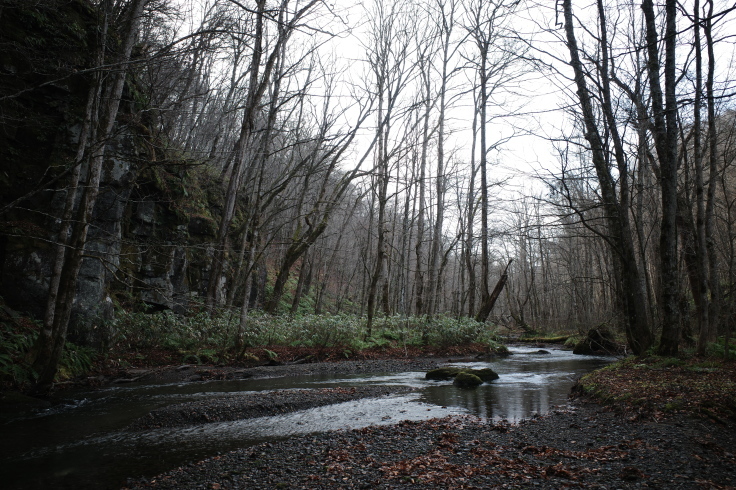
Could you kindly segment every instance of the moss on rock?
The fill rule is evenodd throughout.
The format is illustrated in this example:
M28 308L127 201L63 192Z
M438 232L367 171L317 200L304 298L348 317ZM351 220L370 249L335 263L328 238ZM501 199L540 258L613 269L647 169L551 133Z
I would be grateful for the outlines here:
M484 382L492 381L498 379L499 375L496 372L489 368L485 368L481 369L477 369L465 371L476 376L480 378Z
M462 374L469 374L481 380L481 383L490 381L500 378L491 368L476 369L453 367L444 367L428 371L425 377L426 379L443 381L453 379L455 379Z
M483 380L478 376L469 372L464 371L457 374L454 379L453 384L461 388L474 388L478 386L483 383Z
M432 380L436 380L440 381L453 379L460 373L465 370L461 368L453 367L443 367L428 371L425 376L426 379Z

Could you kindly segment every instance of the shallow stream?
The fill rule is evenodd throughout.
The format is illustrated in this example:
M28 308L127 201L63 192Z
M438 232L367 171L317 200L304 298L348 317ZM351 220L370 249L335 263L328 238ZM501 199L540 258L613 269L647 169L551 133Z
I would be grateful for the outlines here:
M553 406L565 404L571 387L580 375L611 362L612 358L574 355L568 351L548 349L549 354L538 353L538 348L511 348L512 356L490 362L468 362L457 365L477 368L490 367L500 375L499 379L472 390L462 390L447 382L426 381L423 372L400 372L375 374L298 376L269 379L162 384L139 383L65 394L61 404L42 411L4 420L0 428L0 476L3 488L63 488L86 489L120 488L128 477L152 476L175 467L234 449L285 436L441 417L452 414L472 414L487 419L516 421L549 411ZM156 408L223 394L249 394L271 390L361 386L370 384L414 387L417 391L380 399L364 399L282 415L184 428L160 429L139 433L124 430L131 422Z

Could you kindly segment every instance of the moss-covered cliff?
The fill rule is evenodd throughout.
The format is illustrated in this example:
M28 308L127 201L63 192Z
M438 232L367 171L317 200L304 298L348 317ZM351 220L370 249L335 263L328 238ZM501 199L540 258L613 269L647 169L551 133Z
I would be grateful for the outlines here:
M4 3L0 11L0 191L0 294L11 307L40 317L44 312L52 262L51 254L60 223L58 219L66 191L66 175L72 165L93 73L90 47L96 34L94 12L84 0ZM96 203L78 283L70 340L95 344L106 342L115 302L130 307L148 304L150 308L183 311L206 289L207 273L222 197L218 184L190 160L168 147L164 135L151 129L155 122L147 113L146 98L139 95L135 73L129 76L113 139L108 140L100 193Z

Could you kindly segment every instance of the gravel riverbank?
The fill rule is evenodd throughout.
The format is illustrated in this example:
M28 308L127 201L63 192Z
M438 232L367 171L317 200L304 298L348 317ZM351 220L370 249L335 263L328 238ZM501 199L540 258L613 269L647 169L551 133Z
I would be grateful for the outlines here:
M111 383L116 384L136 381L162 383L177 382L192 382L208 380L226 380L276 378L280 377L339 373L343 374L374 373L384 373L408 371L425 371L439 367L449 362L455 362L462 358L437 358L347 360L335 362L297 363L239 368L240 367L193 365L171 366L145 369L137 368L128 369L117 373L101 384Z
M628 488L733 488L736 478L736 427L678 415L663 421L639 421L604 408L595 402L577 402L568 408L515 425L490 423L474 417L457 417L289 438L242 449L178 468L147 481L129 481L129 488L189 489L324 488L547 488L584 487L605 489Z
M163 427L176 427L245 419L266 416L271 416L364 398L376 398L392 394L412 391L409 387L364 386L349 388L327 388L315 390L284 390L254 394L222 396L169 406L153 411L129 425L130 430L150 430Z

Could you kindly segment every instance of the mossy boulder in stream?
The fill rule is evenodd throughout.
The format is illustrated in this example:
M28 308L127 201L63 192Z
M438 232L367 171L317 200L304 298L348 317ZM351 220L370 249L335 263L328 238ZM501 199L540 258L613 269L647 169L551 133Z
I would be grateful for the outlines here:
M485 368L481 369L476 369L464 371L474 375L481 379L483 382L487 382L495 380L499 378L499 376L496 372L489 368Z
M483 380L478 376L469 372L459 372L455 377L453 384L461 388L474 388L478 386L483 383Z
M428 371L425 376L426 379L443 381L453 379L457 380L457 377L463 374L469 374L479 379L481 383L491 381L499 378L498 374L489 368L476 369L453 367L443 367Z
M448 380L455 378L459 373L464 371L464 369L456 367L443 367L428 371L425 376L426 379L433 380L441 381Z

